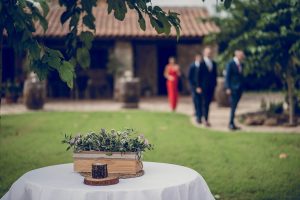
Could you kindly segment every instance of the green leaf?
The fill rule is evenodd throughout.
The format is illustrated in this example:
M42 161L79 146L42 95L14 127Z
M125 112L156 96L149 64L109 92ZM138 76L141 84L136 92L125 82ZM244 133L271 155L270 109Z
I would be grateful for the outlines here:
M226 9L229 9L231 5L232 1L233 0L225 0L224 5Z
M69 62L65 61L63 61L61 66L58 69L59 74L62 80L65 81L70 88L73 88L73 80L75 76L74 70L74 66Z
M78 48L76 53L76 57L77 61L80 65L80 66L84 68L88 68L90 64L90 56L89 52L87 48Z
M49 70L47 65L42 63L40 60L31 60L31 70L35 72L40 80L45 80L47 78L48 72Z
M39 20L42 27L44 31L45 33L48 28L48 21L42 16L38 18L40 19Z
M158 20L162 23L163 27L163 31L165 34L169 35L171 30L171 26L168 20L168 19L164 14L160 13L156 16L158 16Z
M70 22L69 27L76 27L78 24L80 15L77 11L74 15L72 15Z
M47 62L49 66L55 69L59 68L61 64L61 59L58 58L58 57L52 57L54 56L48 57L52 59L46 60L49 62Z
M64 12L61 16L60 21L61 19L61 24L63 24L72 16L72 12L71 12L67 10L67 11Z
M127 8L124 0L113 0L115 1L114 14L115 18L121 21L123 21L127 12Z
M160 33L164 33L164 28L162 23L153 17L152 16L148 16L150 17L150 21L153 28L154 27L157 32L157 33L162 34Z
M108 13L109 15L112 11L114 7L113 4L114 4L114 0L107 0L108 8Z
M93 15L85 15L83 18L83 24L87 26L87 27L91 29L95 29L95 23L94 25L95 19Z
M142 10L146 10L147 8L147 4L149 1L148 2L143 0L136 1L137 3L137 7L138 7Z
M140 27L144 32L146 29L146 23L144 18L142 14L139 9L137 9L138 15L139 17L138 22L140 26Z
M39 0L39 2L43 10L43 16L46 17L48 15L49 11L49 7L46 1L44 0Z
M31 45L28 46L29 53L31 57L35 60L39 59L40 57L40 48L36 40L35 40L33 41L32 41Z
M92 40L93 42L94 37L92 33L93 32L88 31L84 31L83 33L82 31L79 37L80 39L84 44L86 48L90 49L92 45Z
M81 4L83 9L84 10L88 12L92 10L92 5L90 0L81 0Z
M154 6L153 11L156 12L162 12L163 10L158 6Z
M127 4L130 9L134 9L135 7L133 0L132 3L130 0L125 2L127 3Z
M46 47L46 51L53 56L61 58L64 58L63 54L58 50L51 49Z

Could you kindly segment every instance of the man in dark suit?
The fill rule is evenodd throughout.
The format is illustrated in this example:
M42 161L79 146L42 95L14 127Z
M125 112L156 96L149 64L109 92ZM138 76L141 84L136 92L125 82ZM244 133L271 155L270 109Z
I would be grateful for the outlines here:
M196 92L197 84L197 76L201 61L202 57L200 54L196 54L195 57L195 61L190 65L189 70L188 77L192 95L195 112L196 120L197 123L201 123L202 111L201 103L202 104L201 98L201 94L200 94Z
M205 121L205 126L210 126L209 119L209 107L212 100L213 100L215 88L217 83L217 65L215 61L213 60L212 55L212 51L210 47L206 47L203 52L203 59L200 65L200 67L198 73L198 82L197 80L198 85L197 90L198 93L202 94L203 106L203 114Z
M225 83L226 93L231 96L230 97L231 109L230 114L229 129L232 130L241 129L234 124L235 113L236 109L239 101L242 95L243 89L243 79L244 81L243 73L243 65L242 63L245 57L244 52L240 50L236 50L234 56L234 58L230 61L229 62L226 67L226 72Z

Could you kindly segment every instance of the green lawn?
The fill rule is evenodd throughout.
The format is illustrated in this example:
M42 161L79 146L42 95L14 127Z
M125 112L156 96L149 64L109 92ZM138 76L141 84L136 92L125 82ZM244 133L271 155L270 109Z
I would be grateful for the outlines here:
M16 179L29 170L49 165L72 162L71 153L65 151L66 146L60 143L65 133L74 133L98 130L103 127L109 129L113 128L117 129L132 127L144 133L155 146L155 150L145 154L144 160L171 163L188 166L198 171L205 179L214 195L218 194L221 199L233 200L292 199L300 199L300 134L273 134L237 132L233 133L226 133L196 128L191 125L189 118L185 115L170 113L163 113L136 111L129 111L125 112L102 112L88 113L70 112L66 113L58 112L40 112L18 115L2 116L1 124L0 143L0 198L5 193ZM288 153L288 159L279 159L279 153Z

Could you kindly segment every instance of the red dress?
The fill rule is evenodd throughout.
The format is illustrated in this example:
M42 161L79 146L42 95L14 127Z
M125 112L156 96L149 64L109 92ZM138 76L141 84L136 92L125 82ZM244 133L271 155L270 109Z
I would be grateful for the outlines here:
M167 65L167 72L168 76L174 77L173 78L173 80L170 80L168 79L166 84L167 86L168 97L170 106L173 111L176 109L178 98L178 71L173 67L169 65Z

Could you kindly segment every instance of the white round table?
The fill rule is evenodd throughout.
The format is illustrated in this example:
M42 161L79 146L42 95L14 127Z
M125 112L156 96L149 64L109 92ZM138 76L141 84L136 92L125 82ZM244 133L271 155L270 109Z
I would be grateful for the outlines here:
M141 177L128 179L120 179L119 184L107 186L88 186L83 183L83 177L79 174L73 171L73 164L65 164L46 167L30 171L22 176L12 185L10 189L0 200L212 200L214 199L204 179L195 171L189 168L177 165L148 162L143 162L144 165L145 175Z

